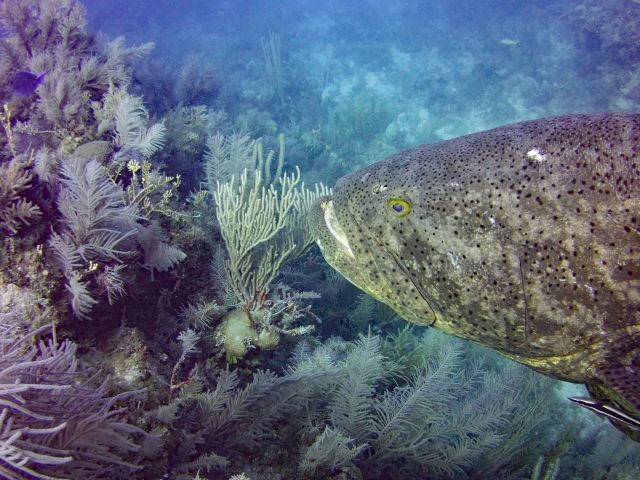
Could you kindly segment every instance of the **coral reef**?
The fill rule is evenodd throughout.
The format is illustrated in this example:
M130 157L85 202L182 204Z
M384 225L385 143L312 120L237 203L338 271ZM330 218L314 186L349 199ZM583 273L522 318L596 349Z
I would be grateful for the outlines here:
M581 2L495 9L489 26L476 15L483 2L457 4L413 2L332 3L331 8L306 2L240 8L233 2L185 9L168 1L160 13L153 2L87 2L88 9L78 0L0 0L0 423L0 477L18 480L36 478L314 479L473 478L637 478L640 467L639 450L604 423L571 409L552 381L503 361L486 351L431 332L408 329L390 309L363 294L327 266L313 248L305 218L309 208L340 175L416 143L434 141L520 119L572 110L638 109L638 2ZM115 29L110 38L94 33L92 24Z

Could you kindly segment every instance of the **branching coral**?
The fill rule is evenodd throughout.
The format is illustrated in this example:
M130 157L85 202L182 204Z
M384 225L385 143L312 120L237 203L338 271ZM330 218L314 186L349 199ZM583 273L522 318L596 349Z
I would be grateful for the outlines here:
M305 216L314 200L327 193L328 189L320 184L312 191L298 185L300 181L300 171L290 175L286 174L277 177L273 184L264 183L261 169L256 169L251 182L246 169L237 181L234 176L229 182L217 184L214 194L216 205L216 212L221 231L229 256L227 264L227 274L232 288L239 300L250 306L261 302L256 296L258 292L265 291L276 276L284 262L300 256L312 243L306 230Z
M287 226L287 217L294 204L296 197L296 186L300 180L300 173L298 169L294 175L286 175L279 179L280 185L278 190L272 186L267 189L262 183L261 171L256 171L251 187L248 183L248 175L246 170L237 183L236 179L218 186L214 194L217 207L217 215L221 230L229 256L227 271L233 290L243 303L250 305L256 301L256 292L264 291L277 274L283 263L290 257L296 246L290 237L285 237L283 242L270 242ZM264 247L258 255L258 247Z
M108 397L108 383L96 384L93 379L82 382L76 359L76 345L68 341L58 342L55 338L33 344L32 336L44 332L45 328L24 336L11 336L11 330L4 330L0 342L0 465L1 477L12 480L74 478L102 478L122 474L140 468L124 459L140 448L129 438L133 434L144 432L122 420L123 408L116 408L116 403L131 397L135 392ZM5 317L3 324L14 320Z

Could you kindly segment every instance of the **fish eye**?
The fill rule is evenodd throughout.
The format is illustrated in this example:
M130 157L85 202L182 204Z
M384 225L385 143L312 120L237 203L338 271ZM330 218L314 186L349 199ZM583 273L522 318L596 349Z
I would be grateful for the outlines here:
M393 198L388 201L388 204L391 210L396 216L401 218L407 216L411 212L412 208L411 203L405 199L397 198Z

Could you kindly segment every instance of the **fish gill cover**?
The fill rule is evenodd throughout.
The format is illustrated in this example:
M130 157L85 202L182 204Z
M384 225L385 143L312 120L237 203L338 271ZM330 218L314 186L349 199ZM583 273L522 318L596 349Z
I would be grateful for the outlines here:
M4 0L0 5L0 469L2 478L351 479L426 478L620 479L640 477L638 445L599 416L568 401L566 397L607 397L607 409L625 407L624 399L610 399L605 391L555 381L481 347L422 327L409 328L391 309L358 290L325 262L315 244L342 236L354 256L363 254L349 229L321 233L308 221L328 202L337 179L406 149L520 121L579 112L638 112L640 97L640 5L637 1L377 1L153 1ZM387 211L409 220L419 213L415 199L395 196ZM414 285L429 293L418 281L394 295L400 311ZM544 168L546 151L532 148L528 160ZM607 261L634 273L630 255ZM618 207L637 210L637 195ZM629 175L621 175L618 187L630 188ZM628 146L637 164L638 141ZM455 308L457 290L445 306ZM464 259L446 256L451 265Z

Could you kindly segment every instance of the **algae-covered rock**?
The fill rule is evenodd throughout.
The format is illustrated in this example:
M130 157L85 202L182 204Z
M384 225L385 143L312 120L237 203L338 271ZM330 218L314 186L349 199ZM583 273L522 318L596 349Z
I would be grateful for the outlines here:
M105 351L109 353L103 357L103 366L113 373L113 379L114 383L125 389L138 389L146 387L145 382L148 378L150 374L145 356L147 350L146 343L140 331L134 328L122 327L115 332L111 338L109 338L105 346Z
M12 283L0 284L0 315L4 314L15 315L25 320L24 327L29 328L38 327L50 320L46 314L48 310L47 302L30 289L26 287L21 287Z

